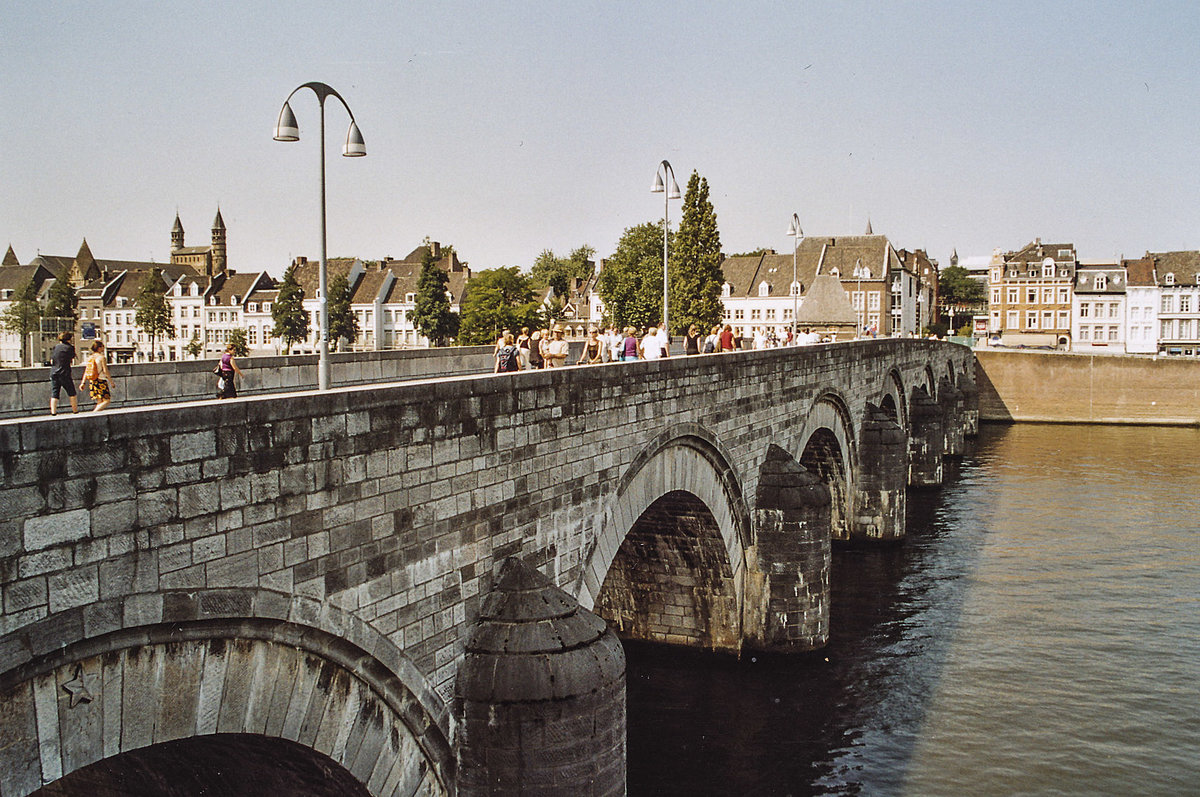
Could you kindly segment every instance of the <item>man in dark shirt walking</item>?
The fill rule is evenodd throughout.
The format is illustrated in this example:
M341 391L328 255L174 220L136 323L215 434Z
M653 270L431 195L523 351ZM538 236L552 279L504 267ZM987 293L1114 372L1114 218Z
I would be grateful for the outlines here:
M73 332L64 332L59 337L59 343L55 345L51 355L51 371L50 376L51 384L50 415L56 415L61 390L66 390L73 413L78 413L78 404L75 385L71 375L71 367L77 351L73 345Z

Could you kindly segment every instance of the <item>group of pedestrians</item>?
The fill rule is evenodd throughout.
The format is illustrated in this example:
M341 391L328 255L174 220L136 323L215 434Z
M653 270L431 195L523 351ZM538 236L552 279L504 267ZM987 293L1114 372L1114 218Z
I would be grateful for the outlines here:
M59 341L52 350L50 359L51 365L50 380L51 384L50 415L57 415L62 393L66 394L73 414L79 412L77 391L72 375L72 369L77 353L73 342L74 336L70 331L59 334ZM105 346L101 340L95 340L90 347L90 352L84 362L84 370L77 390L86 390L95 403L94 411L101 411L107 408L112 400L112 378L109 370ZM217 376L217 399L237 397L235 378L243 375L234 359L234 348L231 343L212 372Z

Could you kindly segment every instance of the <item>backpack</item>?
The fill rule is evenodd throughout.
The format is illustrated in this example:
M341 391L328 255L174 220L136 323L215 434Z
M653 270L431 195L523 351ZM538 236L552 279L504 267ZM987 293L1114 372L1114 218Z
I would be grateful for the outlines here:
M518 355L518 351L515 346L507 345L500 349L499 356L499 370L502 372L513 372L519 370L517 359Z
M714 343L711 336L704 342L702 353L707 354L714 352Z

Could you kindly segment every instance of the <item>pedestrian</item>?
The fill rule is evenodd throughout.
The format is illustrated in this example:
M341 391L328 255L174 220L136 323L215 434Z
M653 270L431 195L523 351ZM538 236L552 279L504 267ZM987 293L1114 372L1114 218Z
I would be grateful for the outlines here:
M646 335L642 339L640 346L640 352L642 359L649 360L656 360L664 357L664 351L657 327L652 326L648 328Z
M700 334L697 325L691 324L688 329L684 339L685 347L685 355L698 355L700 352Z
M553 328L552 333L553 337L547 345L544 356L548 367L554 368L564 366L569 353L569 343L563 338L564 330L562 326L556 324Z
M541 331L541 337L539 346L544 368L554 367L549 358L549 346L552 340L552 333L550 328L543 328Z
M607 327L607 332L609 351L609 362L619 362L622 358L622 351L624 338L623 334L617 331L615 325L611 324Z
M702 351L705 354L716 353L719 349L719 342L721 329L720 325L714 325L705 339Z
M73 344L73 333L69 331L62 333L59 337L59 343L55 345L51 355L51 369L50 378L51 384L50 415L56 415L61 391L66 391L73 413L78 413L78 402L76 388L71 375L71 368L76 355L76 350Z
M630 326L625 328L620 350L620 359L623 361L633 361L639 358L640 345L636 336L636 331L634 327Z
M542 353L542 330L534 330L530 339L530 344L528 356L530 366L535 369L542 369L545 365Z
M598 364L602 362L603 354L605 347L599 338L596 327L589 327L588 334L588 338L585 340L583 350L578 364Z
M734 351L735 347L734 335L731 325L726 324L723 330L720 334L719 339L720 346L719 351L722 353L728 353Z
M528 369L530 366L529 354L530 350L530 339L529 328L526 326L521 328L520 332L515 341L518 348L521 361L521 369Z
M664 324L657 327L657 337L661 353L661 357L665 358L669 356L670 337L667 331L665 324Z
M104 344L98 340L91 345L91 353L86 361L83 377L79 386L81 390L85 388L86 382L90 397L97 403L93 411L100 411L106 408L111 403L110 375L106 358Z
M231 342L226 348L215 371L218 376L217 385L217 399L236 398L235 375L241 377L242 373L234 360L234 346Z
M520 350L511 332L506 331L496 352L495 357L496 363L494 373L516 372L522 369Z

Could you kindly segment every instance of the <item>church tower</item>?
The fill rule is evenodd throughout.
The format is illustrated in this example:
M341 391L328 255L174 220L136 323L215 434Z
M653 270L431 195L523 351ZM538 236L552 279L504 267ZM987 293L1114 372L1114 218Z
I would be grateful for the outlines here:
M177 212L174 224L171 233L171 251L174 252L184 249L184 229L181 223L178 212Z
M226 228L219 207L212 228L212 241L211 245L212 257L212 272L209 276L214 276L225 273L227 268L226 239Z

